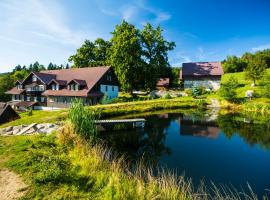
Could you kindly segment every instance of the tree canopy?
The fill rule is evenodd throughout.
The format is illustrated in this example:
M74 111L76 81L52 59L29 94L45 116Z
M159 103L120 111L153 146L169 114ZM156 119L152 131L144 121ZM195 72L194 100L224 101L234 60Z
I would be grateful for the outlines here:
M258 56L255 56L255 57L251 59L252 60L248 62L247 67L245 70L246 76L249 80L250 78L256 85L256 80L258 80L262 78L265 73L265 71L267 67L267 65L265 61L262 57Z
M101 38L99 38L92 42L88 40L85 40L83 44L79 49L78 47L76 54L70 56L68 60L69 62L73 62L74 66L72 67L78 68L98 66L106 65L107 55L108 50L110 46L110 42L105 40Z

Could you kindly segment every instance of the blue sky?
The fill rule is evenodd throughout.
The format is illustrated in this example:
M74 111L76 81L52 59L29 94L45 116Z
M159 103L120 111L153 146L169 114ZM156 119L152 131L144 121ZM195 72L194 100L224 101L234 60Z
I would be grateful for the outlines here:
M246 51L252 52L266 48L270 48L270 0L165 0L140 0L134 1L120 0L18 0L0 0L0 73L10 71L18 64L25 65L38 61L47 66L49 62L60 64L66 64L69 56L75 53L77 49L85 39L93 40L98 37L109 39L115 25L120 23L124 19L141 29L147 21L155 25L159 24L163 27L166 38L176 42L177 47L170 54L169 59L172 66L179 66L182 62L199 61L216 61L224 59L228 55L240 55Z

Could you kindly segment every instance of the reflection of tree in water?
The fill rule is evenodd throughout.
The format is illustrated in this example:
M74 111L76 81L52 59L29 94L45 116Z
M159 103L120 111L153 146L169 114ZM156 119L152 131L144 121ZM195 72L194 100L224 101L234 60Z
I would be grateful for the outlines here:
M217 121L219 126L223 131L228 138L230 138L235 134L237 134L243 138L247 143L251 145L255 145L257 144L261 146L266 149L270 149L270 129L269 124L265 123L260 124L256 123L252 123L254 120L252 117L237 113L230 114L232 113L224 115L219 115L218 119ZM249 119L246 121L245 123L245 119ZM257 117L256 121L258 121Z
M165 145L166 134L165 129L168 128L173 118L166 115L161 115L159 116L152 116L147 119L147 124L150 126L145 127L144 130L136 129L122 131L118 131L114 133L103 134L102 139L116 152L121 155L125 154L129 161L134 162L139 161L143 161L149 164L156 165L161 157L165 154L170 154L170 149L167 147Z

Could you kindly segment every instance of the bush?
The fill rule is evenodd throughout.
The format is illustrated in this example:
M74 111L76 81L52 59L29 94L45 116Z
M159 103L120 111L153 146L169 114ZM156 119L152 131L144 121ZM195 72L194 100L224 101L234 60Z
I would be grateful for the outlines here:
M234 101L236 100L236 96L237 96L236 90L239 86L238 80L233 76L230 76L227 82L221 85L220 91L220 95L226 99L226 100L230 101Z
M166 99L171 99L172 98L170 94L169 93L165 93L167 94L163 97Z
M263 82L262 85L263 83L263 88L262 95L267 98L270 98L270 74L266 74L268 75L265 75L262 82Z
M85 108L81 100L75 99L75 101L73 101L71 107L69 111L68 117L71 122L73 125L76 133L82 136L86 139L90 139L91 141L96 140L97 136L97 132L95 122L96 117L97 119L97 113L96 113L92 110Z
M204 87L200 86L193 86L191 92L192 92L192 96L195 97L202 95L206 92L205 91Z

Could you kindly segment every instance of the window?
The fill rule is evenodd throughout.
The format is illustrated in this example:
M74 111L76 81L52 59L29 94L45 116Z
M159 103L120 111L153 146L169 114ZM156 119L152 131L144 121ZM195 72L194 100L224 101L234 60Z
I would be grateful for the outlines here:
M21 84L17 84L17 89L22 89L22 85Z
M44 85L40 85L39 87L40 91L44 91Z
M32 81L35 82L37 81L37 78L34 74L32 77Z
M45 98L44 97L40 97L42 98L40 99L43 104L45 102Z
M107 93L108 89L108 86L105 86L105 90Z
M37 102L37 97L34 97L34 101Z
M27 101L30 101L31 100L30 96L27 96Z
M111 75L107 75L107 81L111 81L112 79Z
M79 85L77 84L75 84L75 90L78 91L79 89Z
M112 91L114 91L114 86L112 86Z

